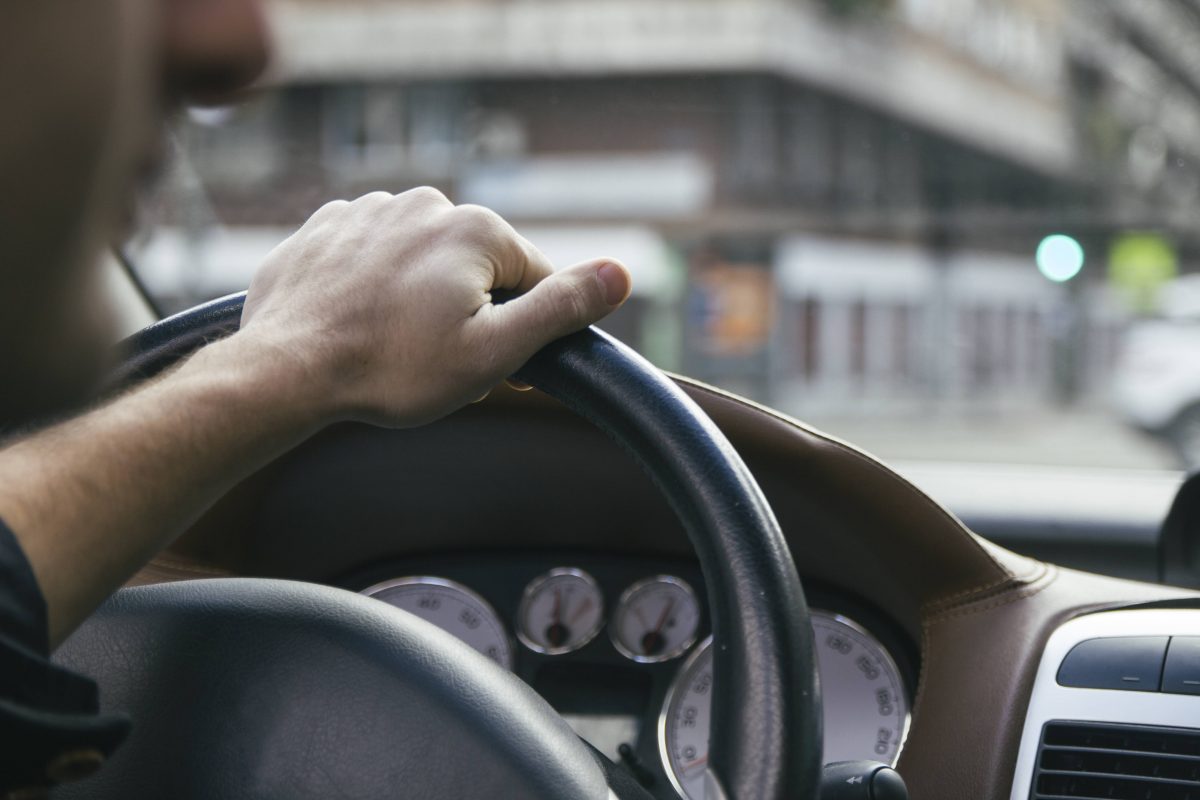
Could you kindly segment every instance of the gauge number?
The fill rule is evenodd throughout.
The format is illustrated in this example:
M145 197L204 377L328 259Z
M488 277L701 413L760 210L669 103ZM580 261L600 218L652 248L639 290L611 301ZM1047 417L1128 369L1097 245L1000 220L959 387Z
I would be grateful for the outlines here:
M444 578L429 576L411 576L381 583L364 589L361 593L375 598L415 615L453 635L479 652L507 669L511 669L512 655L507 633L497 614L490 604L479 595L460 583Z
M908 724L908 704L903 682L894 661L882 644L850 619L814 609L811 615L817 654L824 719L824 761L872 760L895 764ZM665 771L679 794L688 800L706 800L705 790L710 722L712 675L711 637L695 650L684 663L666 697L659 722L659 745Z

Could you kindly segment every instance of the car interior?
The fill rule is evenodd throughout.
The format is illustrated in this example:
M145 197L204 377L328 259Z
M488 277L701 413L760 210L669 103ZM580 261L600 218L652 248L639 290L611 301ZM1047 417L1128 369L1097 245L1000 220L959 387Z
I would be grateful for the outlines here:
M1195 593L1157 580L1186 583L1194 548L1196 483L1184 483L1161 536L1137 537L1156 522L1149 514L1121 525L1077 516L1044 542L1065 560L1098 558L1085 534L1112 542L1110 572L1128 572L1131 557L1171 565L1174 573L1132 580L1047 562L994 544L891 467L847 443L761 405L681 376L668 378L715 428L694 432L669 418L672 400L587 357L595 342L568 338L551 360L535 359L527 377L550 392L502 389L430 426L395 432L350 423L328 430L240 485L124 590L60 650L56 658L98 676L107 704L144 710L131 741L97 777L63 789L63 796L108 797L147 780L147 764L165 764L199 796L216 796L247 767L267 797L340 787L345 796L368 796L397 777L381 751L412 750L429 797L450 786L455 763L486 796L718 797L707 768L710 734L721 781L741 781L729 796L776 796L752 775L760 766L794 788L816 786L814 738L823 727L824 761L893 764L914 798L1190 797L1200 737L1191 727L1200 687L1200 624ZM356 592L372 606L402 608L450 632L435 655L485 675L481 686L453 678L440 694L497 692L491 672L513 674L545 703L502 724L474 719L472 731L538 726L542 714L568 721L612 769L600 794L561 775L586 757L544 744L518 754L477 752L471 736L374 676L347 690L360 673L335 633L290 631L308 615L361 616ZM241 298L234 296L156 323L128 340L117 386L150 376L201 344L236 327ZM741 527L742 502L712 520L703 515L722 436L741 458L778 523L776 547ZM184 730L236 742L235 751L159 761ZM1027 508L982 510L972 508L1001 539L1038 523ZM786 596L790 570L802 581L814 637L789 647L797 603ZM744 563L695 532L708 526L735 535L734 547L757 548ZM752 659L719 660L736 649L795 661L783 675ZM413 741L444 741L436 728L464 749L447 764ZM220 577L285 580L245 594ZM646 401L632 416L612 418L595 407L635 402ZM180 599L137 593L190 585L194 595ZM289 595L293 586L335 587L332 595ZM554 373L572 371L589 385L563 388ZM811 680L823 711L801 710ZM703 441L698 464L680 443L691 436ZM757 617L744 605L771 598ZM725 723L739 738L717 738ZM272 665L265 675L246 662Z
M127 335L105 391L127 391L237 328L253 269L324 201L431 185L453 201L491 207L560 266L605 255L630 266L634 294L605 323L548 345L514 376L532 391L506 386L434 423L400 431L347 423L328 428L234 487L65 642L53 658L99 682L103 710L129 714L133 733L95 775L53 789L59 798L527 798L541 800L1200 800L1200 477L1200 407L1193 372L1200 303L1167 314L1200 257L1200 3L1195 0L715 0L535 2L274 0L277 63L241 106L189 107L175 121L161 194L108 273Z

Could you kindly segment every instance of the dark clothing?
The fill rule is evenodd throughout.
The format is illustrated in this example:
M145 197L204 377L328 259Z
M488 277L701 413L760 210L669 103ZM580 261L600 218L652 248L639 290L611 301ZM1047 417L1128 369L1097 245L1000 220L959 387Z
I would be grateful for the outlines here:
M129 732L129 720L121 715L100 715L96 683L50 662L46 603L27 559L12 531L0 520L0 796L14 789L50 785L70 772L70 763L83 755L93 759L108 756Z

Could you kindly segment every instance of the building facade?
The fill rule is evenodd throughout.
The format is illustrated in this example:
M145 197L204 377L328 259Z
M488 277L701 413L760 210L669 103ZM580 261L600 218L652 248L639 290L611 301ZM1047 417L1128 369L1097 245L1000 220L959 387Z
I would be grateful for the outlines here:
M1190 3L921 0L550 0L452 2L281 0L273 5L280 62L267 90L241 109L194 110L178 133L189 162L178 169L158 206L159 230L139 246L152 284L183 302L244 287L261 256L326 199L432 183L455 200L494 207L559 264L605 254L622 258L635 272L635 297L606 326L660 363L800 413L926 413L931 408L1006 409L1047 400L1098 397L1124 317L1104 278L1104 248L1123 229L1161 229L1186 260L1195 249L1196 173L1191 163L1200 146L1196 63L1176 64L1180 31L1200 34ZM1049 283L1034 269L1033 252L1043 235L1069 231L1089 251L1089 271L1067 288ZM1176 8L1175 17L1132 9Z

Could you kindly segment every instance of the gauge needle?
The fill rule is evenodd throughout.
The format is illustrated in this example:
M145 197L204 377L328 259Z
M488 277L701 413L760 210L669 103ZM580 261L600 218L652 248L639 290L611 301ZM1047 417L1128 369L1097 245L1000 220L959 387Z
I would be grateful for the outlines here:
M671 598L662 612L654 628L645 632L641 639L643 651L646 655L656 655L665 647L666 642L661 632L669 619L675 603L675 599Z
M653 632L656 633L661 633L662 628L664 627L675 604L675 599L671 598L667 605L664 609Z
M554 603L552 615L554 623L561 623L562 593L560 588L555 588L554 595Z
M590 608L592 604L592 599L588 596L584 601L570 618L570 622L574 623L580 619Z
M683 765L682 767L682 771L687 772L698 766L706 765L707 759L707 754Z

